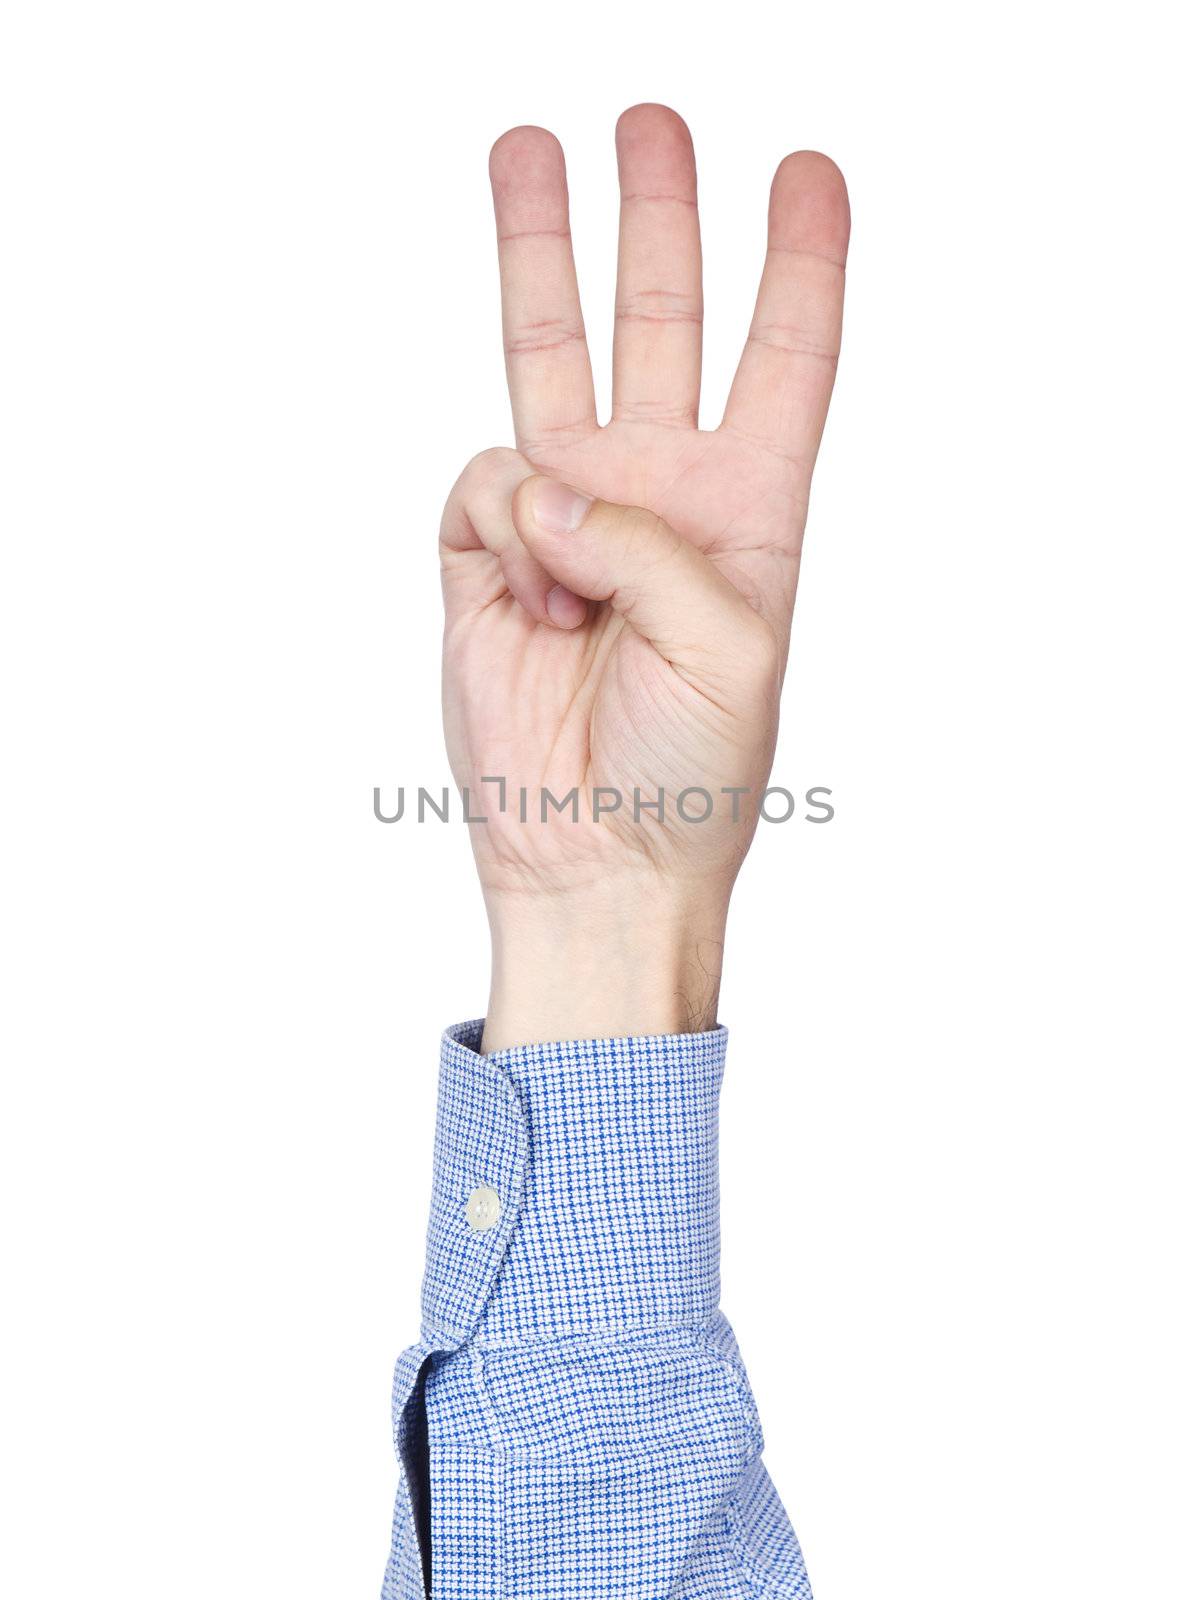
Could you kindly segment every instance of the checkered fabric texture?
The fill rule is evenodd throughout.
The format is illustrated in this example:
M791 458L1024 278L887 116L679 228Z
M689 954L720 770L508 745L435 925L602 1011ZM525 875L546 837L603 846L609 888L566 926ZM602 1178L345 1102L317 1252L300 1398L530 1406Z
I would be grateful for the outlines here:
M480 1021L448 1029L443 1044L421 1341L397 1362L393 1402L394 1438L402 1472L382 1600L812 1600L801 1550L760 1458L763 1436L733 1333L719 1311L717 1117L726 1032L525 1045L483 1057ZM484 1184L500 1196L499 1218L480 1232L467 1222L467 1199Z

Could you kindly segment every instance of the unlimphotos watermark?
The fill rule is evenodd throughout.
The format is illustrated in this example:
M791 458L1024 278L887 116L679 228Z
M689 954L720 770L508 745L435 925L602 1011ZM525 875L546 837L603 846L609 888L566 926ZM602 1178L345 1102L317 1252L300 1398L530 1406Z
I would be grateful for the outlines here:
M576 785L559 796L546 787L531 790L523 785L511 785L504 776L483 776L480 784L496 786L487 795L494 816L514 819L519 823L548 822L552 812L576 823L587 821L598 823L619 813L643 826L647 817L662 826L670 817L694 826L719 818L738 824L756 811L760 820L777 825L798 818L809 823L824 824L834 820L831 787L813 786L803 791L803 811L795 793L785 785L770 785L757 795L749 787L721 787L715 792L700 784L668 792L664 785L647 791L635 786L629 799L618 789L600 786L585 790ZM407 816L418 823L459 821L469 825L485 825L492 819L467 787L454 791L444 785L439 791L417 787L415 804ZM384 793L378 786L373 791L374 816L380 823L396 824L406 817L406 789L402 786Z

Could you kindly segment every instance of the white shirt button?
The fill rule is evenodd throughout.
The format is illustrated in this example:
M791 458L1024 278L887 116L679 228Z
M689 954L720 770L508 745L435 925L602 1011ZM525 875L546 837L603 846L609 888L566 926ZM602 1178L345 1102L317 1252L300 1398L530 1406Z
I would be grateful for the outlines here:
M466 1203L466 1217L471 1229L482 1233L489 1230L498 1222L501 1211L501 1200L496 1190L487 1185L481 1185L473 1191Z

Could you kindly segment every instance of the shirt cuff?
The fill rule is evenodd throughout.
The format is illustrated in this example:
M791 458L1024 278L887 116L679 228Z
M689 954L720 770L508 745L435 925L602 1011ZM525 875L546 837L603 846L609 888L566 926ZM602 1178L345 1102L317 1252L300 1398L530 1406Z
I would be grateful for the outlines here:
M453 1349L472 1339L489 1346L505 1346L593 1331L635 1330L700 1324L715 1312L719 1296L717 1117L727 1031L532 1044L481 1056L482 1021L450 1027L442 1040L432 1202L422 1303L426 1348Z

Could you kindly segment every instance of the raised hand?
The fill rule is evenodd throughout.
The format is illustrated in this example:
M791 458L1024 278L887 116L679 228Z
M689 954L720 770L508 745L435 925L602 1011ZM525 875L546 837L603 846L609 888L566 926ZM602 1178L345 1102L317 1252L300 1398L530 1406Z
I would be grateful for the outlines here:
M525 1038L709 1026L713 1017L727 897L751 837L771 763L810 482L837 365L850 212L839 170L817 153L791 154L779 167L771 190L766 262L747 342L719 428L698 430L702 305L695 165L687 126L664 106L637 106L616 127L621 199L611 421L599 426L572 255L563 153L549 132L518 127L496 143L491 160L501 271L504 337L517 449L491 449L472 459L449 497L441 537L445 607L444 702L448 750L456 779L489 822L471 829L497 950L487 1048ZM546 971L573 973L569 1014L544 995ZM603 1021L615 985L624 995L622 1014Z

